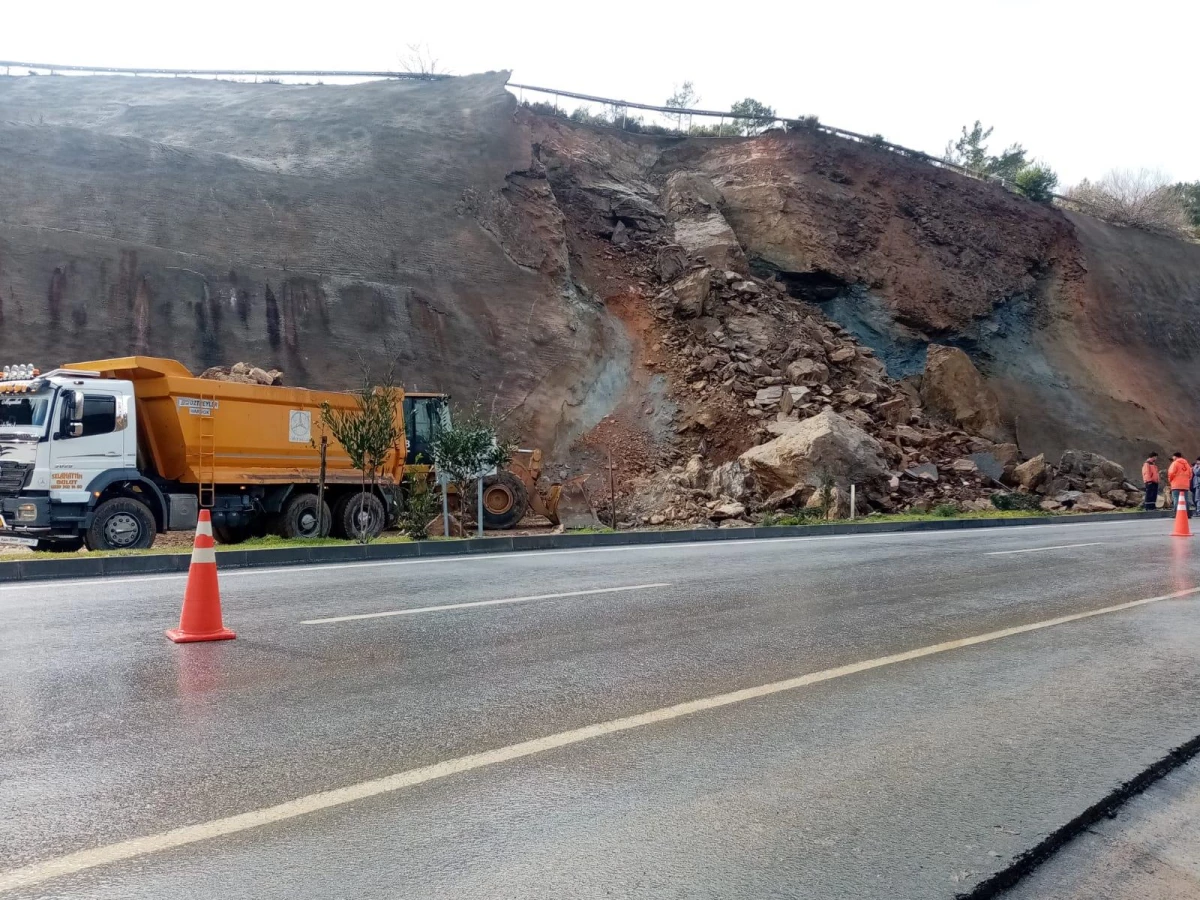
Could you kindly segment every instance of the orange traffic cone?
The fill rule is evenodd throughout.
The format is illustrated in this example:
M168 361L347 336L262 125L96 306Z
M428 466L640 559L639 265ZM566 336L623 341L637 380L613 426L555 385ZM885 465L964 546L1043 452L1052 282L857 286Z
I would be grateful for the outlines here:
M1180 490L1176 511L1175 526L1171 536L1182 537L1189 537L1193 536L1190 530L1186 494Z
M210 512L201 509L199 517L179 628L166 630L167 637L175 643L226 640L236 638L235 633L223 626L220 604L217 570Z

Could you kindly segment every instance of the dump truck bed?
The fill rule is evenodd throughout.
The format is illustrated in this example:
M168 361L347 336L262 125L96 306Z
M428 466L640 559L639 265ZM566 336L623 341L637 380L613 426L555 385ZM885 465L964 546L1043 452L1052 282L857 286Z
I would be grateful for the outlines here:
M139 356L69 364L68 368L133 382L136 402L139 453L148 453L154 469L160 477L186 484L263 484L316 482L320 469L321 405L327 403L335 409L357 409L357 402L352 394L201 379L175 360ZM327 451L327 482L357 482L362 477L339 443L330 436ZM401 441L385 466L384 476L398 480L402 473L404 454L402 404L398 398L395 414Z

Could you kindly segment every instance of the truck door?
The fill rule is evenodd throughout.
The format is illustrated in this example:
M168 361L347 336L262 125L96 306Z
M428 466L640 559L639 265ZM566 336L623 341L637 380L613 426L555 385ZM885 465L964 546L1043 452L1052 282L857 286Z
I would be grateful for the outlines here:
M52 499L70 503L88 502L88 487L96 477L109 470L127 467L126 450L126 416L120 398L111 393L85 390L81 435L73 437L66 394L60 396L51 447L50 484Z

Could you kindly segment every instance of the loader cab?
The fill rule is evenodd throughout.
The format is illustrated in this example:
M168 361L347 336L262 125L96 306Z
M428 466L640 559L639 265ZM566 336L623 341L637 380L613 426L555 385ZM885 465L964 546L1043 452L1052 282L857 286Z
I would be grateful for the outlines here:
M449 414L448 397L443 394L421 394L414 393L404 395L403 410L407 451L405 462L407 466L432 464L432 442L441 429L449 426Z

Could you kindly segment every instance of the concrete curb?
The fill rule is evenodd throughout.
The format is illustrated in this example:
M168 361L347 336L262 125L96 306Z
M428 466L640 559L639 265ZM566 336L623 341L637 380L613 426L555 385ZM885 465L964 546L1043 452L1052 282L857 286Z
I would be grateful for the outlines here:
M1090 522L1113 522L1152 518L1171 518L1173 512L1106 513L1056 517L1029 517L1005 519L950 519L942 521L838 523L840 524L577 534L553 534L481 538L453 541L424 541L411 543L305 547L253 550L217 549L220 569L253 568L406 559L545 550L796 537L961 530L1036 525L1063 525ZM182 573L190 566L190 553L118 557L39 558L0 562L0 583L23 581Z

